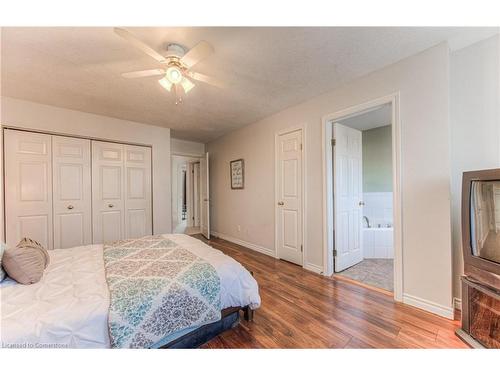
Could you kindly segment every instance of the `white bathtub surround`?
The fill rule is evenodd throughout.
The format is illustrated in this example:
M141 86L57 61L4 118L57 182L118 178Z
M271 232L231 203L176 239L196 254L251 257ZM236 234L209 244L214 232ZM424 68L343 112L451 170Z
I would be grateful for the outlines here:
M363 192L363 198L365 204L363 208L363 215L369 219L371 228L393 226L393 192ZM365 221L364 224L366 226Z
M364 259L375 258L394 259L393 233L393 228L363 228L363 255Z
M369 219L370 228L366 227L367 223L363 220L363 254L364 258L377 258L392 259L394 256L393 233L393 196L392 192L365 192L363 195L365 205L363 209L363 215Z

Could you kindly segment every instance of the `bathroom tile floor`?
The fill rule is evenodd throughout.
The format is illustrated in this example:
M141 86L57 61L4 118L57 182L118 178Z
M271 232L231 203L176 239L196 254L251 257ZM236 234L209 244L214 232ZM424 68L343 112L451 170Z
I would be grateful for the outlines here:
M393 259L373 259L365 259L361 262L343 271L336 274L373 286L393 292L394 287L393 284Z

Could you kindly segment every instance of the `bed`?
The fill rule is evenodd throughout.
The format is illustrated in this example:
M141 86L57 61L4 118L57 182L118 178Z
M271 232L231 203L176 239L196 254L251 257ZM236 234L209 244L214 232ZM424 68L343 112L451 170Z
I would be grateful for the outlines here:
M110 329L113 311L113 281L109 257L117 253L117 249L107 249L102 245L91 245L50 251L50 263L41 281L31 285L22 285L8 279L0 284L1 314L0 334L2 347L23 348L104 348L115 347ZM240 308L245 311L245 318L251 319L252 311L261 306L257 283L253 277L242 265L223 253L192 237L180 234L161 235L161 238L192 254L213 267L220 281L220 306L221 311L214 321L198 326L192 326L172 332L146 347L152 348L167 347L181 348L186 347L196 347L222 331L237 325Z

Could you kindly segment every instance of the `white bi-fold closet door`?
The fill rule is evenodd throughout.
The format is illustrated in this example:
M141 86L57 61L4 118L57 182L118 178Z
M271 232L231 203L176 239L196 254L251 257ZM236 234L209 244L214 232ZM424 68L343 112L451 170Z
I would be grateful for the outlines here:
M94 243L102 243L127 238L136 238L152 233L151 190L151 149L148 147L134 146L108 142L92 141L92 168L93 172L92 185L93 219L93 229Z
M91 197L91 163L90 140L68 137L52 136L52 149L53 203L54 248L68 248L92 243L92 220Z
M27 236L37 240L49 249L56 248L66 248L94 243L102 243L120 239L140 237L152 233L151 162L151 148L77 138L6 129L4 133L6 243L10 246L15 246L20 238Z
M4 183L5 195L5 224L6 242L9 247L15 246L22 237L29 236L37 240L46 248L53 249L52 186L52 139L50 135L16 131L7 129L4 133L4 166L5 179Z

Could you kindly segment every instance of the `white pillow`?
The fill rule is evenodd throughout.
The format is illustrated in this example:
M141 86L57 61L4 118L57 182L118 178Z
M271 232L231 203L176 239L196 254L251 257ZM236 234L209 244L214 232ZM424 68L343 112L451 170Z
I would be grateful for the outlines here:
M0 282L4 280L6 276L6 273L2 266L2 260L3 254L7 247L6 244L0 242Z

